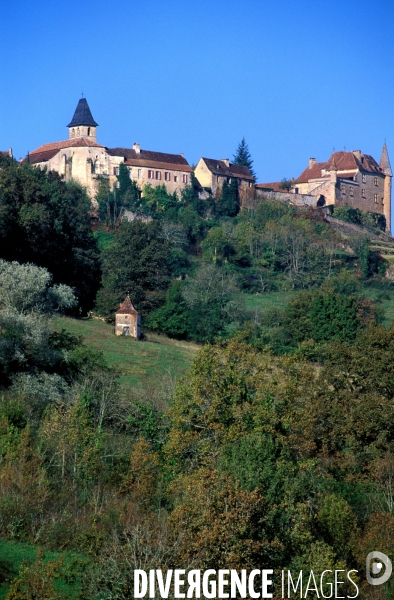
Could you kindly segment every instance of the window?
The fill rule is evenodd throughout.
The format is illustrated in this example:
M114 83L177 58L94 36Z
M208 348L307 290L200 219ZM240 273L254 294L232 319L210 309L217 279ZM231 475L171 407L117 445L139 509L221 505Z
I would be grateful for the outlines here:
M341 184L341 191L342 195L345 195L346 193L345 184Z
M176 175L174 175L174 182L178 182L178 176Z
M138 169L138 179L141 180L142 176L142 170L140 169Z
M352 185L349 189L349 194L352 198L354 194L354 190Z
M88 127L87 134L89 137L90 135L90 130L91 132L90 127Z
M187 184L188 182L188 176L187 174L183 174L183 183Z
M169 172L165 172L165 181L170 181L170 174Z
M129 168L129 176L131 180L133 175L132 169L133 168Z
M230 184L231 182L231 178L227 178L227 184Z
M156 171L156 180L161 180L161 173L160 171Z
M119 174L119 167L113 167L113 174L116 176L120 175Z
M152 170L148 170L148 179L154 179L154 171Z
M375 177L374 180L374 185L377 186L379 185L378 177Z
M377 203L378 203L378 195L376 192L374 195L374 202Z
M364 174L362 174L362 183L366 183L366 175Z
M362 188L362 198L366 198L366 189L364 188Z

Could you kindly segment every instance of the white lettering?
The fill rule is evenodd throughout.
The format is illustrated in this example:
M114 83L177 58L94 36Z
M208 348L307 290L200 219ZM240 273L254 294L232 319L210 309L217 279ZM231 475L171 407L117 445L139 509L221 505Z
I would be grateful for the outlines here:
M249 576L249 585L248 583L249 594L251 598L259 598L260 596L259 592L255 592L254 587L254 578L261 573L260 572L259 570L252 570Z
M210 569L210 570L205 571L203 577L203 595L207 598L215 598L216 594L216 581L209 581L209 577L211 574L213 575L217 574L215 570ZM208 584L210 584L210 588L209 590Z
M344 570L335 570L335 598L344 598L344 596L338 596L338 590L337 588L338 584L345 583L342 581L338 581L337 577L337 573L346 571Z
M261 597L264 598L272 598L272 593L269 593L267 589L268 585L272 585L272 580L268 579L268 575L273 574L273 570L263 570L262 573L262 592Z
M231 569L231 598L236 598L238 592L241 598L247 598L247 573L245 569L241 570L241 580L239 577L237 571Z
M228 579L225 579L224 576L229 574L229 570L219 570L218 573L218 597L221 598L229 598L229 594L225 592L224 591L224 586L227 586L229 582Z
M299 583L300 585L300 595L302 598L302 570L301 570L298 577L296 587L294 587L294 583L290 571L288 571L288 598L292 597L291 596L290 587L290 583L291 581L291 586L295 594L297 591Z
M142 570L134 570L134 598L141 598L145 596L147 592L148 580L146 572Z
M174 571L174 597L177 598L185 598L185 594L181 592L180 591L180 586L184 585L185 581L186 580L179 578L182 577L180 576L185 574L185 570L178 570L180 569Z
M314 590L316 593L318 598L320 598L316 582L313 571L311 570L310 574L306 588L304 597L306 598L309 590ZM314 586L312 587L310 587L311 578L313 580Z
M326 585L329 587L330 591L330 592L328 596L324 595L323 590L323 582L324 574L327 573L332 573L332 570L324 570L321 575L320 582L320 586L321 594L323 598L330 598L332 597L333 585L332 583L326 582Z
M161 598L168 598L171 582L173 570L171 569L167 571L165 586L164 584L164 580L162 570L156 570L159 593Z
M195 590L195 598L200 598L201 578L200 570L191 570L188 574L188 579L189 587L187 595L188 599L193 597L193 590Z
M355 586L356 590L356 595L354 596L346 596L351 599L357 597L359 593L359 589L355 582L351 579L350 574L350 573L354 572L357 573L358 571L354 569L347 573L347 576L350 582Z

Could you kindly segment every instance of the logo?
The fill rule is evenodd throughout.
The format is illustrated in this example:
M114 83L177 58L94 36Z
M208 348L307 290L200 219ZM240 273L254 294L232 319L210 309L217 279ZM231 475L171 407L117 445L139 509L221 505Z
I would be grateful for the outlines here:
M392 564L389 558L384 554L378 551L373 551L368 554L366 561L366 575L368 583L372 585L380 585L386 582L390 577L392 573ZM384 564L385 568L385 572L379 577L373 577L370 575L378 575L381 571Z

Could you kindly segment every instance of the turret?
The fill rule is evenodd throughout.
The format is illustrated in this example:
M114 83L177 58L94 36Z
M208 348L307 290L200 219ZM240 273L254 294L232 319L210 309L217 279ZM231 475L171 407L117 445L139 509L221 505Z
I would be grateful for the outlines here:
M384 143L380 160L379 164L381 168L385 175L383 205L384 203L384 213L386 220L386 229L389 233L391 230L391 184L393 175L388 154L386 143Z

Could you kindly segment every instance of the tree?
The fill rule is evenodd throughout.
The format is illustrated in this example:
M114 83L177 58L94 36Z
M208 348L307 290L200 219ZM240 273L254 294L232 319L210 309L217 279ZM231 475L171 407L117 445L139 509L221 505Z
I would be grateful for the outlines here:
M169 257L170 247L167 241L163 237L161 230L160 223L156 221L146 223L136 220L130 223L123 221L116 232L114 244L103 252L103 260L102 264L103 272L102 287L98 292L96 304L97 310L103 316L112 319L121 302L129 292L133 305L145 316L163 303L166 290L170 281Z
M279 188L289 192L291 189L293 185L293 183L292 181L285 178L284 177L281 181Z
M130 172L124 163L120 163L119 168L119 174L117 177L119 183L119 187L117 191L117 198L118 202L122 207L127 208L132 210L136 209L140 196L140 192L138 186L136 182L130 178Z
M56 364L60 362L63 356L61 351L53 348L50 342L50 335L49 318L57 311L62 309L71 308L76 304L76 299L71 289L64 285L51 285L52 275L45 269L29 264L21 265L16 262L9 263L0 259L0 384L9 384L11 378L17 373L24 372L39 372L45 370L53 371Z
M233 217L237 215L240 209L239 197L238 188L238 183L236 178L232 178L231 183L224 182L222 188L220 197L216 200L216 212L218 216L228 216Z
M74 290L83 313L91 308L100 280L99 253L92 233L89 212L92 204L85 190L75 182L66 182L56 173L52 171L47 172L27 164L20 164L0 159L0 259L22 263L33 263L48 270L52 274L55 285L61 283L71 286Z
M244 137L243 137L237 148L236 152L233 158L234 164L247 167L254 178L256 179L256 175L253 166L253 161L250 154L249 149Z

